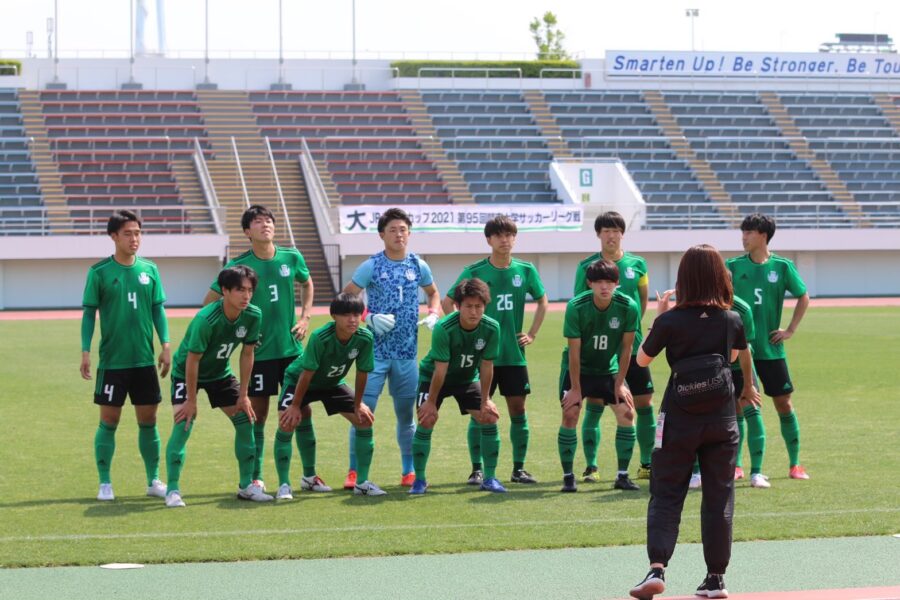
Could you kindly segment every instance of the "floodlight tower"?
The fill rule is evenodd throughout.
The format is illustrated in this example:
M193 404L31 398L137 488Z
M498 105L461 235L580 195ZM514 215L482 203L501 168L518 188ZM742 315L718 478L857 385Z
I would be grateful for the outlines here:
M691 26L691 51L694 52L695 50L695 18L699 16L700 13L698 8L686 8L685 11L685 16L690 18Z

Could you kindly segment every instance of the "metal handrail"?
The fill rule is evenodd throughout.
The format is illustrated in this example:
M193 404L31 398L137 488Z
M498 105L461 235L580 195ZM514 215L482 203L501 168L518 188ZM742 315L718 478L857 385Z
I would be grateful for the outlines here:
M544 72L572 72L572 79L577 79L576 73L580 74L583 70L580 68L542 68L539 72L539 78L544 80Z
M486 81L485 85L489 86L490 73L494 72L517 73L520 89L523 84L523 73L521 68L510 68L488 67L479 68L465 67L448 67L420 67L417 71L417 87L421 88L423 72L450 72L450 80L455 82L455 73L460 72L484 72Z
M49 216L54 209L46 207L0 207L0 235L84 235L101 235L106 233L106 223L115 206L78 206L70 208L71 213L86 213L88 216L69 216L63 222L59 222L59 215L54 215L54 224L51 231ZM127 205L128 209L134 211L143 222L143 230L148 233L153 233L158 220L165 219L164 228L167 233L183 235L192 234L194 227L215 224L215 219L222 219L223 208L213 209L213 220L192 218L188 220L187 215L199 212L209 213L211 209L178 205ZM143 214L145 211L152 213L179 213L180 219L170 222L166 218ZM64 227L67 223L69 227L68 232Z
M296 247L296 243L292 229L281 184L269 139L267 136L265 142L267 153L271 166L278 196L284 217L290 243L291 247Z
M250 204L250 200L239 155L236 144L235 137L231 135L231 144L241 184L245 207L245 208L249 208Z
M219 218L218 210L220 206L208 168L202 148L197 137L194 140L195 151L192 158L195 166L203 193L208 206L210 207L216 231L220 235L224 233L224 229Z

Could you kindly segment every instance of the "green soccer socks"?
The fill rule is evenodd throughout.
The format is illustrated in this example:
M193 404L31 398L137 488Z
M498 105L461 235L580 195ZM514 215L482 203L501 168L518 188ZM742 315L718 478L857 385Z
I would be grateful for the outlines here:
M743 416L746 423L746 440L751 462L751 475L761 473L762 465L764 459L766 447L766 434L761 412L759 408L751 405L743 409Z
M736 417L739 435L739 438L736 456L736 468L743 468L742 451L746 433L746 426L744 414L739 411Z
M303 420L296 429L296 444L300 454L304 477L311 477L316 475L316 437L312 417Z
M640 452L640 464L645 465L650 464L655 441L656 429L656 422L653 413L653 406L636 407L636 434Z
M786 445L791 468L800 464L799 458L800 448L800 432L799 423L795 411L788 414L779 414L781 433Z
M480 425L481 435L481 444L484 467L484 480L491 479L496 477L496 469L499 457L500 439L499 430L496 424Z
M419 425L415 432L412 445L414 468L417 480L426 481L426 469L431 447L431 440L433 429L429 429Z
M617 456L618 470L621 473L627 473L632 456L636 439L635 426L617 426L616 434L615 447Z
M148 487L152 485L153 481L159 478L160 444L160 437L156 423L150 424L139 424L138 440L139 450L144 463Z
M370 468L374 450L374 440L372 427L365 428L356 427L355 450L357 458L357 479L358 485L368 481Z
M166 454L167 478L167 492L180 491L180 477L184 464L186 456L186 445L194 425L193 419L189 428L186 432L184 422L174 424L170 437L167 443Z
M510 439L512 446L513 466L513 470L523 469L526 458L529 443L530 433L528 423L527 414L523 413L522 415L511 416L510 435Z
M597 467L597 456L601 438L600 419L606 407L601 404L597 404L585 403L585 412L581 427L583 450L588 467ZM570 468L566 473L572 472ZM562 446L560 446L560 452L562 452ZM560 434L562 437L562 428Z
M256 422L253 426L254 431L255 451L255 460L252 478L254 480L262 480L262 471L264 451L264 439L265 423Z
M285 432L278 428L275 433L274 452L275 467L279 480L279 485L290 485L290 464L292 457L292 442L293 432Z
M235 456L238 462L239 472L239 488L244 489L252 483L254 468L256 464L256 446L254 438L254 428L247 414L239 412L230 418L235 429L235 435L234 448Z
M577 436L576 429L563 427L561 426L558 433L558 448L562 469L564 475L573 473L574 458L576 453L577 445Z
M467 442L473 470L482 470L481 426L474 417L470 417L467 433Z
M110 473L111 465L115 449L115 434L117 426L100 421L96 431L94 442L95 458L100 484L107 484L111 483Z

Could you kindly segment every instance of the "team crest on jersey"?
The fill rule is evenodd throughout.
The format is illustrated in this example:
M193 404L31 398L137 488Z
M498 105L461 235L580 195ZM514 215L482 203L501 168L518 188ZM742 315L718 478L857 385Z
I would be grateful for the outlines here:
M385 271L382 271L380 277L381 279L385 279L385 280L389 278L389 274Z
M279 270L280 274L282 277L286 277L290 276L290 270L287 264L282 264Z
M769 271L767 278L770 283L776 283L778 280L778 273L774 271Z
M512 280L512 285L517 288L521 287L523 282L521 277L519 274L515 274Z
M411 282L416 280L417 276L414 270L412 269L407 269L405 273L405 276L407 280Z
M618 329L620 326L620 322L618 318L617 317L613 317L609 322L609 327L612 329Z
M484 339L479 338L476 342L475 344L475 348L477 351L481 351L485 347L486 343Z
M235 336L240 339L242 339L247 336L247 331L246 327L242 326L240 326L236 329L235 334Z
M359 354L359 350L357 348L353 348L348 354L348 358L352 360L356 358Z
M141 272L138 277L138 281L142 284L144 285L148 285L150 283L150 279L149 275L145 272Z
M635 273L634 269L630 266L625 269L625 277L628 279L634 279L635 277Z

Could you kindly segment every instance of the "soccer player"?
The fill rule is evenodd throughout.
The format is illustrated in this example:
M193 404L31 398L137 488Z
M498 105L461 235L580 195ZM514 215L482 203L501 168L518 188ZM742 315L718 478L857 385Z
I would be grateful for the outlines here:
M169 508L185 506L180 491L180 477L186 454L186 446L196 418L198 389L205 389L212 408L220 408L230 419L235 429L234 449L239 469L238 499L262 502L274 500L252 478L256 462L256 448L253 424L255 414L248 396L255 348L260 336L261 311L250 303L258 281L255 271L244 265L236 265L222 270L216 280L224 298L202 308L192 320L175 355L172 376L172 397L174 424L166 449L168 485L165 502ZM236 379L230 367L230 356L239 344L244 344L239 357L240 380Z
M377 228L385 249L362 263L357 269L343 291L355 295L366 289L369 314L366 321L375 335L375 368L368 378L363 400L373 413L387 378L397 420L396 434L401 456L401 486L411 486L415 477L413 472L412 441L415 425L413 419L418 376L417 353L417 325L425 325L433 330L440 313L440 297L429 267L424 260L407 250L412 224L408 215L400 208L389 208L379 219ZM358 468L355 450L355 429L351 427L349 436L350 466L344 485L344 489L354 489L358 478ZM419 302L418 296L420 286L427 296L428 316L418 321Z
M489 286L492 300L487 306L486 314L501 324L500 352L494 363L493 378L490 391L492 396L498 388L506 400L510 416L510 438L513 455L512 483L536 483L535 478L524 469L530 434L525 404L527 396L531 391L524 347L533 343L546 314L548 302L538 271L532 263L513 258L512 253L517 234L516 223L504 215L498 215L486 223L484 233L491 250L490 256L464 268L454 287L464 279L478 278ZM481 485L483 478L480 442L481 436L478 422L473 416L468 426L468 444L472 465L472 472L468 480L468 484ZM527 294L537 301L537 308L531 326L527 332L522 332ZM454 299L449 295L444 298L442 307L445 315L453 311Z
M780 419L781 432L787 447L789 459L789 476L793 479L810 479L800 461L800 436L799 423L790 399L794 389L787 365L784 343L794 335L809 305L809 298L805 284L799 275L793 262L769 251L768 245L775 233L776 223L771 217L757 213L746 217L741 224L742 242L747 254L729 259L725 264L732 275L734 293L752 307L756 335L752 341L755 368L762 383L764 393L772 398ZM780 328L785 292L789 292L798 299L791 321L786 329Z
M254 425L254 438L257 447L253 481L265 490L262 474L265 440L265 424L268 416L270 395L277 396L287 367L302 353L301 341L307 333L314 292L312 280L303 256L294 248L286 248L275 245L275 217L269 209L259 205L252 205L242 215L241 226L252 245L251 249L230 261L226 266L245 265L253 269L259 279L251 303L262 312L262 329L250 381L250 399L257 419ZM217 282L213 282L204 301L204 306L220 299L222 292ZM319 477L301 482L304 487L312 480L313 491L331 491ZM299 282L302 294L301 313L297 319L294 282ZM304 411L304 431L313 432L313 423L309 410Z
M160 440L156 422L158 405L161 401L160 386L154 366L153 332L155 328L161 344L161 351L156 362L162 378L168 374L171 363L168 327L164 307L166 298L156 264L137 255L141 240L141 221L132 211L120 210L113 213L107 224L107 232L116 247L113 255L93 265L88 272L83 298L81 375L86 381L91 379L90 351L97 309L100 313L101 337L94 401L100 408L100 420L94 441L95 458L100 482L97 499L103 501L114 500L110 471L115 448L115 434L127 394L131 398L139 428L138 443L146 471L148 496L163 497L166 485L159 480Z
M280 483L277 499L293 499L290 481L291 439L295 429L304 467L303 489L313 489L315 482L315 437L303 444L303 418L301 408L317 401L322 402L328 415L340 414L357 428L355 440L359 483L354 488L354 495L380 496L386 493L368 478L374 447L373 426L374 416L362 400L368 374L374 369L374 335L366 328L359 327L365 306L360 296L341 293L330 304L331 323L317 329L310 336L305 352L289 366L285 376L285 385L279 405L280 427L276 433L275 456ZM356 361L355 391L350 389L342 379Z
M500 351L500 323L485 315L485 310L491 299L491 292L483 281L476 278L461 280L454 289L453 298L458 310L440 320L434 330L431 349L421 362L418 401L418 424L413 443L415 480L409 493L413 495L424 495L427 489L426 468L431 448L431 438L443 400L448 396L455 397L462 415L468 414L478 422L484 467L484 478L479 489L496 493L505 493L505 489L496 477L500 440L497 424L499 413L490 398L490 388L493 377L493 363Z
M641 318L646 313L649 283L647 263L643 258L623 250L621 246L625 230L625 220L619 213L610 211L599 215L595 220L594 229L601 243L601 252L593 254L579 263L576 273L574 291L575 296L589 289L585 275L587 268L597 260L604 259L614 262L619 270L620 277L618 290L637 302ZM632 351L632 358L626 380L632 394L636 412L636 433L640 451L640 466L638 470L638 479L649 479L651 455L655 439L656 422L653 414L652 399L654 388L649 368L639 366L633 358L637 353L643 338L639 320ZM590 404L586 406L585 417L582 424L583 449L587 463L583 476L585 482L597 482L597 450L600 444L601 431L599 424L604 406Z
M635 443L634 412L633 398L626 381L635 334L639 327L640 315L638 305L618 288L619 270L615 263L605 259L599 259L586 268L585 274L590 290L579 294L568 302L565 313L563 334L568 340L568 366L561 371L560 399L562 406L562 422L558 436L558 448L563 471L563 492L576 492L576 484L573 466L577 443L576 427L584 398L589 406L610 406L617 419L616 446L618 472L614 485L616 489L634 491L640 488L628 477L628 467L632 457Z

